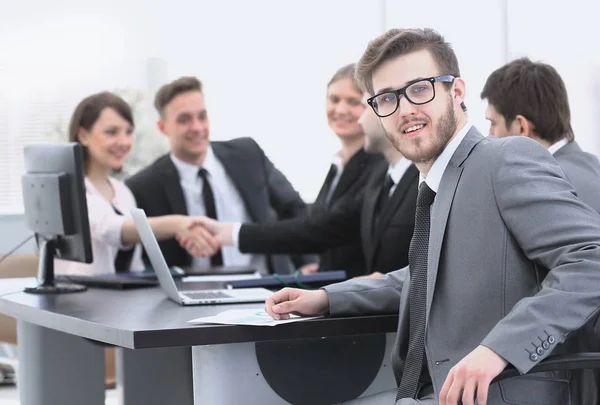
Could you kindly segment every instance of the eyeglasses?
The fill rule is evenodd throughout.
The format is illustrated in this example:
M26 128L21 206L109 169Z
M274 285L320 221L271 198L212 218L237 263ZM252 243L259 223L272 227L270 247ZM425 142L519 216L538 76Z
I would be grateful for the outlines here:
M400 103L400 95L404 95L409 102L414 105L422 105L431 102L435 97L435 89L434 82L452 83L456 77L449 75L441 75L443 76L432 77L418 80L398 90L387 91L376 95L368 99L367 102L379 117L386 117L395 113L399 107Z

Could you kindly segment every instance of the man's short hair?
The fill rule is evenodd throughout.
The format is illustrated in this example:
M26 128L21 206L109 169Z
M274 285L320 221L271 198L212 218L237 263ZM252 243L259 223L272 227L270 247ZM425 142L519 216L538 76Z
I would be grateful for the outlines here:
M159 89L155 97L154 106L162 117L163 115L165 107L176 97L181 94L192 91L202 92L202 82L195 77L185 76L164 85Z
M574 140L574 134L571 124L571 116L566 87L564 82L554 67L540 62L533 62L528 58L519 58L494 71L487 80L481 93L481 98L486 99L504 118L507 127L511 125L517 115L521 115L533 124L534 131L541 139L554 143L564 138L570 141Z
M374 71L387 61L417 51L426 50L431 54L438 67L439 75L451 75L455 77L460 77L460 70L456 55L451 45L439 33L432 29L427 28L423 29L392 29L371 41L356 66L356 79L360 87L369 94L374 94L372 78ZM468 110L462 102L461 106L464 111Z

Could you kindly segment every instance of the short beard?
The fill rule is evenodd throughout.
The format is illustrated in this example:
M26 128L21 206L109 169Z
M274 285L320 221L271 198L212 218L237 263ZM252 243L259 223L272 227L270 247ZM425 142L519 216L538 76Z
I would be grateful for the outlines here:
M437 123L436 131L433 135L432 144L430 150L422 150L420 140L418 140L416 151L414 153L410 151L404 151L399 148L399 144L393 137L386 133L388 137L396 149L400 151L406 158L417 164L427 163L437 159L443 151L457 129L458 123L458 119L455 112L454 105L451 98L449 98L446 110Z

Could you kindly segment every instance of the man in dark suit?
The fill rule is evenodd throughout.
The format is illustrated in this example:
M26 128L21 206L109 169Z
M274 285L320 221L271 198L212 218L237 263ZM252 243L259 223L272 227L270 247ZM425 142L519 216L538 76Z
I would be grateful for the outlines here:
M376 279L354 279L315 291L284 288L266 301L266 311L278 320L293 314L343 316L389 313L399 313L398 331L392 355L393 370L399 388L349 402L353 404L442 405L503 405L507 404L560 405L576 403L569 386L577 383L577 376L569 373L540 373L489 384L510 363L523 375L552 354L572 353L571 338L600 308L600 215L578 198L555 159L538 143L524 137L485 138L471 125L461 107L466 93L466 82L461 77L455 52L442 36L430 29L392 29L369 43L357 66L358 81L373 97L368 99L395 147L417 164L420 174L414 234L409 251L409 267Z
M315 201L311 208L311 212L321 214L335 209L362 194L369 177L374 169L383 159L381 155L366 152L364 148L365 140L364 132L358 122L359 117L365 109L365 105L360 101L363 93L358 87L354 78L355 70L355 63L339 68L329 82L327 88L327 101L326 110L329 125L341 142L341 149L334 154L330 169ZM301 268L302 273L307 274L317 271L346 270L348 274L364 274L366 260L359 239L353 243L324 250L319 249L319 263Z
M333 163L310 211L314 215L323 215L342 207L350 201L355 200L357 195L362 195L371 173L383 160L379 154L369 153L362 147L346 163L339 179L332 189L332 184L337 168ZM360 245L360 241L356 240L352 243L332 246L326 250L320 248L315 251L320 253L318 271L345 270L350 274L363 274L366 266L364 252Z
M502 137L519 135L529 137L542 145L555 157L568 180L572 183L579 197L584 202L600 213L600 162L597 156L584 152L574 140L574 134L571 124L571 116L566 87L561 77L554 67L544 63L531 61L527 58L520 58L500 67L489 76L481 93L481 99L487 99L486 117L490 122L490 136Z
M158 126L160 130L169 140L171 153L159 158L149 166L127 180L139 206L151 217L171 214L204 215L223 220L237 220L254 222L271 222L281 219L307 215L306 205L283 174L277 170L255 141L249 138L242 138L224 142L209 142L209 122L200 80L193 77L183 77L164 86L156 94L155 105L160 115ZM173 239L159 243L168 265L191 266L201 269L212 266L233 265L251 266L264 273L275 272L285 273L308 262L304 258L296 257L293 268L289 256L246 255L231 247L220 248L212 258L193 257ZM206 233L202 240L211 242L213 248L217 246ZM203 232L202 228L197 228L197 232Z
M334 247L359 243L366 258L366 267L359 272L347 272L348 277L369 275L376 277L408 265L408 247L413 234L418 175L418 169L396 149L386 136L378 119L371 108L366 108L359 120L365 134L365 150L370 153L384 154L385 160L376 166L368 179L363 192L354 199L326 212L313 212L309 217L264 224L228 224L205 220L205 225L224 244L236 243L242 252L265 253L306 253L319 252Z

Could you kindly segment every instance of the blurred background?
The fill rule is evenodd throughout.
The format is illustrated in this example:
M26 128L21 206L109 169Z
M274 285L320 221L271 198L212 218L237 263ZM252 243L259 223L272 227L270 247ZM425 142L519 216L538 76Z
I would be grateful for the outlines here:
M328 127L325 112L326 84L338 67L358 60L370 40L393 27L432 27L454 45L467 86L467 102L470 120L486 135L489 128L479 94L488 75L507 61L523 56L553 64L565 80L569 94L576 140L585 151L600 153L600 53L596 51L600 30L596 15L588 11L589 2L582 0L561 1L523 0L423 0L419 2L399 0L252 0L172 0L168 1L106 0L99 2L76 0L0 0L0 230L0 252L4 252L29 234L23 222L20 183L23 144L63 139L71 112L83 97L101 90L116 91L133 104L136 117L136 146L126 169L132 173L165 151L166 144L154 125L157 117L152 105L154 92L164 83L184 75L195 75L204 82L213 141L251 135L309 203L314 200L328 167L340 143Z

